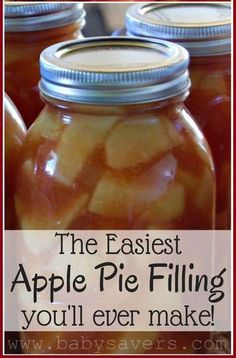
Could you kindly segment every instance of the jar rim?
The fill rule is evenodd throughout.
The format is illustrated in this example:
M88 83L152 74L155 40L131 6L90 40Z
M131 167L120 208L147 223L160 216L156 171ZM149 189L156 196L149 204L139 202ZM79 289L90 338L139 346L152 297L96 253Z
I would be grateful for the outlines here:
M173 97L189 88L189 79L188 72L189 56L186 50L180 46L163 40L121 37L96 37L80 40L67 41L49 47L42 52L40 58L40 64L41 80L39 84L40 91L45 95L68 101L82 103L126 103L145 102Z
M127 33L132 36L139 36L157 38L173 41L185 47L189 52L191 56L202 56L222 54L226 54L231 52L231 8L229 3L194 3L171 3L167 4L145 3L136 4L129 7L126 14L126 23ZM202 19L197 16L201 14Z
M24 32L37 31L55 28L64 26L76 22L80 23L82 29L85 24L85 16L86 14L82 3L68 3L64 4L54 3L26 3L18 4L10 3L12 4L7 3L5 6L5 32Z

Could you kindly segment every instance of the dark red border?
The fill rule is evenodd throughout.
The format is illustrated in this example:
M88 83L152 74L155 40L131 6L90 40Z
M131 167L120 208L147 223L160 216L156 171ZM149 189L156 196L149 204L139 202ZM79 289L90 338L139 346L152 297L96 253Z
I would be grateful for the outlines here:
M1 258L3 253L3 221L2 217L3 211L3 147L2 143L3 133L3 120L1 120L0 131L1 144L0 155L1 153L0 167L2 175L1 176L1 192L0 190L1 207L0 226L1 230L0 251ZM2 115L1 118L3 118L3 95L4 97L3 89L3 70L4 72L3 63L3 25L1 25L1 38L0 47L1 57L0 61L2 71L1 72L1 85L0 89L1 97L1 111ZM3 284L1 284L0 307L0 317L2 322L0 332L1 332L0 347L0 357L11 357L11 355L3 355L3 305L2 307L3 299ZM97 356L106 358L110 357L112 358L119 357L123 358L128 357L138 358L143 357L147 357L150 355L141 355L137 356L133 355L111 356L105 356L99 355ZM215 357L219 358L221 357L232 356L230 355L202 355L206 358L210 358ZM234 292L235 294L236 274L236 266L234 260ZM3 19L3 0L1 1L0 14L0 18ZM234 167L236 163L236 145L234 141ZM232 343L236 344L236 333L234 330L234 336L232 336ZM65 357L68 358L68 355L54 355L53 357L61 358ZM51 357L53 356L47 355L36 355L33 357ZM163 358L168 357L173 355L166 355L164 356L160 355L156 355L156 357ZM236 200L236 193L234 191L233 206L234 209L235 198ZM236 310L234 310L234 322L236 322ZM236 245L234 245L234 258L236 255ZM234 139L236 135L236 126L234 126ZM232 357L236 356L236 352L235 347L233 353ZM233 182L235 187L236 180L234 175ZM236 225L234 220L233 230L235 231ZM198 357L195 355L189 355L185 357ZM234 91L234 96L233 98L235 103L236 96ZM236 37L235 25L234 27L234 35ZM236 15L236 11L234 8L234 18ZM235 46L236 40L234 36L234 44ZM81 357L79 354L73 357ZM3 262L1 268L3 273ZM235 62L233 68L235 72ZM233 303L235 303L235 295L234 297ZM26 355L20 355L20 357L24 357ZM235 73L234 73L233 79L235 79ZM195 1L191 0L189 1ZM86 356L89 357L89 355Z
M0 192L1 200L2 205L1 205L0 226L1 230L0 251L0 256L2 259L3 247L3 218L2 220L3 214L2 216L3 210L3 147L2 143L3 133L3 120L1 120L0 130L1 146L0 152L1 154L0 167L2 175L1 176L1 188ZM3 116L3 64L3 25L1 21L1 36L0 49L1 55L0 59L1 63L1 92L1 119ZM2 335L3 319L3 289L3 285L1 284L0 306L1 328L1 333ZM0 343L0 353L2 358L3 345L3 341L1 338ZM1 10L0 19L3 19L3 6L1 6ZM1 272L3 272L3 264L2 262L1 268ZM3 282L2 277L3 277L1 274L1 282Z

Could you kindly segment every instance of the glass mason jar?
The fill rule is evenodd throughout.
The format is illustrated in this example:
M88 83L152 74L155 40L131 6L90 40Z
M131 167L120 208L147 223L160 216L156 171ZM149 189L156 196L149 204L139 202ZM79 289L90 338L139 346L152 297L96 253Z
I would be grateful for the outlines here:
M85 23L85 13L82 3L75 4L69 3L65 4L55 3L33 3L21 4L13 3L5 6L5 85L6 91L12 99L16 105L24 119L28 128L42 109L44 105L40 98L38 88L38 83L40 78L39 69L39 57L42 50L51 45L58 42L82 37L82 29Z
M230 192L231 160L231 103L230 76L231 66L230 62L231 42L230 36L231 32L231 12L229 4L202 4L138 4L130 7L127 12L126 27L128 35L135 36L141 36L164 39L176 42L185 47L190 52L190 76L192 84L189 96L186 101L186 105L205 134L211 149L215 163L217 184L216 211L216 229L230 229L230 208L231 196Z
M43 51L40 58L41 74L40 89L45 107L29 130L24 146L22 160L18 174L17 187L15 199L19 224L22 229L177 229L214 229L214 210L215 186L213 165L208 146L201 132L182 102L187 98L189 87L188 68L188 53L183 47L167 42L124 37L118 38L105 37L60 43L50 47ZM181 339L192 339L195 333L154 333L141 333L139 337L175 337ZM107 332L105 336L113 339L137 337L137 333L111 333ZM50 341L51 353L56 349L55 332L47 332L45 352ZM63 332L59 334L66 339L78 339L84 332ZM32 338L36 333L25 332L22 336ZM86 337L94 338L94 333L86 331ZM104 333L97 333L96 337L104 336ZM108 349L100 353L111 353ZM82 353L79 349L72 353Z
M8 96L5 94L4 100L5 118L5 184L5 229L15 229L15 219L14 198L15 182L17 167L19 161L22 145L26 134L26 130L25 125L18 111Z

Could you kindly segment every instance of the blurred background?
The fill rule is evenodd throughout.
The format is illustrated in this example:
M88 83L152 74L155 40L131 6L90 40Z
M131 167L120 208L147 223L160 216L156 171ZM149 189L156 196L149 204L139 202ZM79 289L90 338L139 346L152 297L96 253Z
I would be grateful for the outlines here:
M86 11L86 24L83 30L84 37L97 36L104 36L109 35L118 29L124 27L125 15L126 11L128 7L133 4L127 3L83 3Z

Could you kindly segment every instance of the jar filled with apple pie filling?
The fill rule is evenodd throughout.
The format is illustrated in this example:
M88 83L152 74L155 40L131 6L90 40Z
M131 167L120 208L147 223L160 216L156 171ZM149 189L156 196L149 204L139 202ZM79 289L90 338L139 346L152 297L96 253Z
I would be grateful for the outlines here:
M14 102L24 119L28 128L30 126L43 107L44 105L40 98L38 88L38 83L40 78L39 69L39 57L41 52L47 47L55 43L82 37L82 29L85 23L85 13L82 2L77 4L69 3L65 4L44 2L42 3L14 3L5 5L5 81L6 91Z
M188 64L189 60L187 51L180 46L168 42L124 37L111 38L106 37L60 43L50 47L43 51L40 58L41 78L39 86L45 107L29 130L24 144L22 160L18 174L15 201L20 229L77 229L103 230L110 229L167 229L214 229L214 205L215 189L214 170L211 155L203 135L184 105L189 89ZM193 338L195 333L169 333L105 332L106 337L113 339L143 337L155 341L155 337L176 337L185 341ZM45 341L50 344L51 353L56 351L56 332L46 332ZM60 335L66 339L78 338L78 332L64 332ZM104 337L104 332L96 333L86 332L86 336L93 338ZM24 337L32 338L34 332L23 333ZM102 353L111 353L109 349L103 348ZM176 352L183 352L182 348L176 348ZM140 349L138 353L145 353L145 349ZM79 348L72 353L81 353ZM47 352L47 343L43 352ZM188 348L188 352L193 352L192 348ZM120 353L114 348L114 353ZM86 353L93 353L92 349Z
M186 101L186 105L205 134L212 152L216 170L217 193L216 198L216 229L230 229L230 215L231 159L231 91L230 87L231 71L231 9L229 4L210 3L204 4L150 4L139 4L131 6L127 11L126 22L127 35L166 39L182 45L190 52L190 68L191 88L189 96Z

